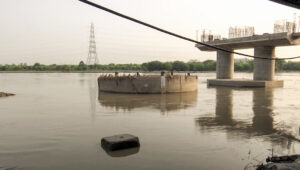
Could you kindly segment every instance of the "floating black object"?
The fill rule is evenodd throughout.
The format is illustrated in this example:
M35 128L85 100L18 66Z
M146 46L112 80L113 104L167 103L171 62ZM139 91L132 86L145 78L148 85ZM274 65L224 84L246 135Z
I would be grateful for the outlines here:
M101 139L101 145L104 150L109 151L114 151L131 148L138 147L140 146L139 139L138 137L128 134L120 134L122 135L118 135L107 137L105 137Z

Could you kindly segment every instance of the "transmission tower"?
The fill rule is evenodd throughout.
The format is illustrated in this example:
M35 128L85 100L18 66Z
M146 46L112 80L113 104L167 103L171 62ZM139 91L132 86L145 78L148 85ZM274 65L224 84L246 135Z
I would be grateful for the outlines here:
M95 36L94 29L94 25L92 22L90 29L90 36L89 47L89 51L87 61L87 65L91 65L98 64L98 60L96 46Z

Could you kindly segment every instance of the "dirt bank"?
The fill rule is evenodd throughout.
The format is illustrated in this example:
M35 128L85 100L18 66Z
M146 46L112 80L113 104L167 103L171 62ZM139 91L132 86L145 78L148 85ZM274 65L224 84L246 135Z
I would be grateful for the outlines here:
M4 97L13 96L16 95L11 93L0 92L0 97Z

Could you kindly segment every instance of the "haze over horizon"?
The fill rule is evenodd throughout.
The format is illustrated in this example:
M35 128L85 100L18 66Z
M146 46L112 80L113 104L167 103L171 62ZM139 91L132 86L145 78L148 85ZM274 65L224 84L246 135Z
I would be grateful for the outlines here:
M78 64L81 60L86 61L88 51L89 29L92 21L95 25L98 57L101 64L118 63L139 63L156 60L169 61L182 60L180 61L216 59L215 53L202 52L195 48L193 43L172 37L120 18L75 0L28 0L24 1L14 0L5 0L0 2L0 18L1 22L0 33L0 64L16 64L23 63L32 64L36 62L47 64ZM293 14L299 10L277 4L267 0L249 0L245 1L235 0L223 1L219 0L203 1L191 0L187 1L173 0L158 0L146 1L132 0L128 1L116 0L93 0L93 2L98 3L112 9L168 30L195 39L195 31L203 28L210 29L226 38L229 26L241 26L245 25L254 26L256 34L273 33L273 25L275 20L284 19L293 20ZM296 47L285 47L277 48L277 57L299 56L300 45ZM253 50L245 50L248 54L253 54Z

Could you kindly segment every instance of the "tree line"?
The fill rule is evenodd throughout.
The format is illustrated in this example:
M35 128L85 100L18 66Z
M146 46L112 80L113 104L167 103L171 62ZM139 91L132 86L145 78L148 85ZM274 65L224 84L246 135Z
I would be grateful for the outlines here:
M62 71L66 72L71 71L112 71L116 70L151 71L159 71L163 70L172 71L216 71L216 61L212 60L207 60L202 62L200 61L192 60L188 62L179 61L169 62L152 61L141 64L122 64L90 65L85 64L82 60L78 65L55 65L57 64L46 65L38 63L31 65L27 65L26 63L22 63L17 65L13 64L9 65L0 65L0 71ZM286 62L286 61L281 60L276 62L276 71L300 71L300 62L294 62L290 61ZM235 61L235 71L253 71L253 60L241 60L239 61Z

